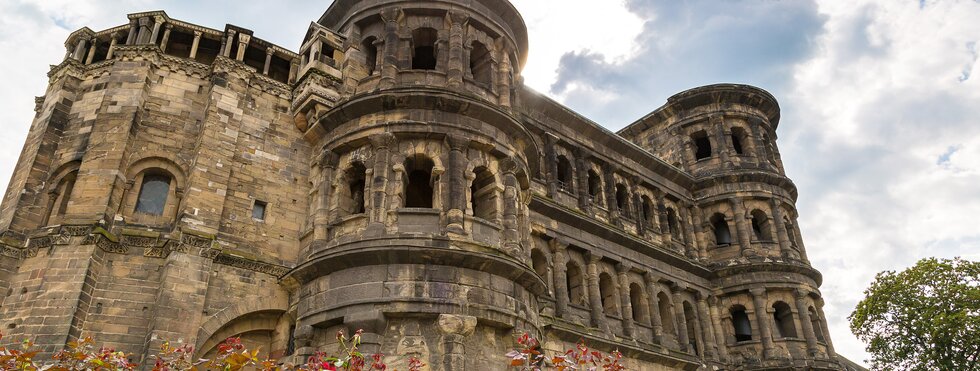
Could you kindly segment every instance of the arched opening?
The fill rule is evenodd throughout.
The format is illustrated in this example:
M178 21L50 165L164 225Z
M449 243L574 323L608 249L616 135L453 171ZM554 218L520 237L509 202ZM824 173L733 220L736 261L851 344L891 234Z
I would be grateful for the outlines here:
M730 308L730 313L736 342L748 341L752 341L752 332L751 323L747 314L745 306L739 305L735 305Z
M164 212L170 192L171 176L161 171L148 172L143 175L142 182L135 208L136 213L158 216L162 216Z
M59 217L66 214L77 178L78 170L74 170L62 177L55 189L53 195L54 196L49 205L48 219L45 224L49 224L53 220L52 217Z
M469 67L474 80L479 84L490 86L492 83L492 76L493 72L491 55L489 49L482 43L474 40L470 54Z
M666 210L669 232L671 235L673 240L680 241L681 237L681 233L676 211L672 208L668 207Z
M605 314L615 316L619 314L618 308L618 303L615 284L611 276L607 273L603 272L599 276L600 297L603 309Z
M698 356L701 352L699 348L698 336L699 332L699 325L697 315L692 305L688 302L684 300L683 304L683 308L689 343L688 344L690 352Z
M751 222L754 235L757 240L765 242L772 241L772 235L769 218L762 210L754 210L750 213L752 217Z
M485 167L479 167L473 170L475 177L470 187L471 197L471 207L473 216L487 220L495 220L497 216L496 203L496 195L495 176Z
M714 232L715 240L715 244L719 246L732 245L732 236L728 224L724 215L716 212L711 218L710 221Z
M548 263L547 258L544 254L540 249L534 248L536 249L532 249L531 257L532 263L532 267L535 272L547 282Z
M406 159L405 170L408 178L405 187L405 207L410 208L433 208L433 181L432 172L434 165L432 160L422 155L417 155Z
M573 173L571 163L568 158L560 154L557 159L557 185L560 190L570 191L573 187Z
M655 209L652 201L649 197L644 195L641 199L642 203L641 210L642 215L641 216L642 221L651 226L654 222L654 211Z
M593 170L589 170L588 175L588 190L589 196L594 204L601 205L601 190L602 184L601 177Z
M669 298L664 292L657 293L658 307L662 323L664 333L669 334L676 335L676 330L674 325L674 321Z
M816 339L821 342L825 342L824 331L824 327L822 322L818 313L814 307L810 306L808 309L808 312L810 319Z
M345 210L349 215L365 213L365 198L366 176L366 168L361 162L355 162L347 170L345 175L347 180L347 185L349 194L349 198Z
M412 69L421 70L435 70L437 63L437 56L436 43L438 39L438 33L435 29L429 28L420 28L413 31L412 36L412 45L413 49L412 60Z
M635 282L630 285L630 300L632 312L632 318L638 322L649 325L650 321L648 305L644 304L647 302L641 286Z
M362 49L365 56L365 60L364 61L368 77L369 76L375 73L378 63L378 52L377 47L375 43L377 39L374 37L369 37L362 42Z
M711 143L708 136L706 132L702 130L694 133L691 137L695 147L695 156L697 160L700 160L710 158L712 155L712 150Z
M616 199L617 207L620 212L624 217L631 218L631 214L629 204L629 193L628 189L625 185L621 184L616 184Z
M774 313L773 315L779 337L784 338L796 338L797 336L796 328L791 308L786 302L778 301L773 305Z
M570 261L566 265L566 280L569 298L570 303L583 306L586 305L584 279L582 270L578 264Z
M732 128L731 140L733 145L733 149L737 155L744 155L745 151L744 147L748 142L748 137L745 130L739 127L735 127L737 128Z

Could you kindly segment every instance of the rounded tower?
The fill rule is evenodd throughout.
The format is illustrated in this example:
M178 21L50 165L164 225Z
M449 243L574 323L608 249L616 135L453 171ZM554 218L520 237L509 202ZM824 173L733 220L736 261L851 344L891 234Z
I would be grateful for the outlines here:
M538 160L533 138L512 112L514 83L526 52L527 36L521 17L509 2L502 0L458 1L394 1L372 2L342 0L335 2L309 32L300 52L302 58L294 101L297 123L318 153L314 155L311 198L312 230L304 239L299 265L287 276L300 284L297 314L298 356L333 342L336 328L364 329L367 349L387 349L429 360L432 349L443 349L446 369L494 369L511 344L505 340L513 329L539 332L537 297L547 291L544 281L530 268L529 187Z

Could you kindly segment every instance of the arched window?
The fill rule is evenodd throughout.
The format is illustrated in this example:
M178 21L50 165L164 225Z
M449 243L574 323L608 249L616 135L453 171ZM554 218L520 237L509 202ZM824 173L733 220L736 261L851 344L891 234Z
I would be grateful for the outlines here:
M691 139L694 144L695 156L697 160L700 160L709 158L712 156L712 152L711 143L706 132L702 130L692 134Z
M153 172L144 174L134 212L157 216L163 216L169 195L171 179L169 175L159 172Z
M645 295L644 295L642 287L636 283L632 283L630 286L630 300L632 311L632 317L635 321L650 325L650 320L648 307Z
M619 315L618 305L617 292L613 278L607 273L603 272L599 276L600 297L604 312L607 315Z
M474 40L470 54L469 67L474 80L478 83L488 86L492 85L492 76L493 72L490 52L486 46L482 43Z
M366 168L361 162L355 162L347 170L345 175L347 180L347 184L349 196L345 211L349 214L360 214L365 213L365 206Z
M642 221L651 226L654 222L655 208L652 201L649 197L644 195L641 199L642 201L641 213L642 213L641 217Z
M730 245L732 244L732 236L727 222L724 215L719 213L715 213L710 220L714 232L715 240L715 244L719 246Z
M475 177L471 185L471 205L473 216L487 220L495 220L497 216L496 203L496 195L495 176L485 167L479 167L474 170Z
M762 210L754 210L750 213L752 217L751 222L753 231L755 238L759 241L772 241L772 233L768 216Z
M533 270L541 277L547 281L548 263L547 258L544 254L540 249L534 248L536 249L532 249L531 257Z
M669 232L674 240L679 241L681 237L680 228L676 212L673 208L669 207L666 210Z
M684 300L683 304L683 308L685 319L685 324L687 329L689 344L688 344L690 352L696 355L700 354L698 338L699 330L699 324L697 315L692 305L688 302Z
M601 177L593 170L589 170L588 175L588 189L589 195L591 199L594 204L601 205L601 191L602 185Z
M752 341L752 332L751 323L747 314L745 306L739 305L735 305L730 308L730 312L732 320L732 324L734 329L734 334L736 342L748 341Z
M809 316L814 333L818 341L822 342L826 342L824 335L824 327L821 320L819 315L815 308L811 306L808 309Z
M570 261L566 265L566 276L569 299L570 303L585 306L587 302L586 303L584 280L582 270L579 265L574 262Z
M437 63L437 56L436 43L438 39L438 33L435 29L429 28L420 28L413 31L412 45L413 49L412 60L412 69L423 70L435 70Z
M664 333L669 334L676 335L676 333L673 316L669 299L667 295L663 292L657 293L658 305L658 309L661 317Z
M631 214L629 204L629 192L626 186L622 184L616 184L616 197L617 207L620 212L624 217L631 218Z
M731 139L733 146L734 151L737 155L741 155L745 154L744 146L748 143L748 136L743 128L737 127L732 129Z
M378 52L377 47L375 43L377 39L374 37L369 37L362 42L362 49L365 56L365 61L364 61L368 76L373 75L376 70L378 63Z
M569 191L573 188L573 173L571 164L567 157L559 155L557 159L557 176L558 188L562 190Z
M59 180L57 185L52 194L51 200L49 204L48 217L44 224L51 224L52 221L57 221L53 218L63 216L67 212L67 208L69 204L77 178L78 170L74 170L65 175Z
M796 328L791 308L786 302L778 301L772 306L775 311L773 315L778 334L782 338L796 338L797 336Z
M418 155L406 159L405 166L405 170L408 178L405 187L405 207L410 208L433 208L433 185L432 172L434 165L432 160L422 155Z

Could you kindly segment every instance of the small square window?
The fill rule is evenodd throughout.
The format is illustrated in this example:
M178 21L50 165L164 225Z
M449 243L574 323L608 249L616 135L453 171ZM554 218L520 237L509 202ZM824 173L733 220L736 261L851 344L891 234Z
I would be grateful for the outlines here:
M261 201L255 201L252 212L252 218L255 220L264 221L265 219L267 206L267 202Z

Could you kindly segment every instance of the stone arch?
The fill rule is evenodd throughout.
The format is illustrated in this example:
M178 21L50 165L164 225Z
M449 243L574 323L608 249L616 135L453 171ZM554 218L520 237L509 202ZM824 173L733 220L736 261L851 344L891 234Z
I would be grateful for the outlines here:
M484 42L473 40L470 45L468 67L473 79L476 83L488 87L492 86L494 72L493 55L491 50Z
M413 30L411 34L412 49L411 62L411 68L415 70L435 70L437 67L439 50L437 49L437 45L439 37L439 30L429 27L420 27Z
M548 275L550 268L550 263L549 259L547 255L541 248L536 247L531 249L531 255L532 269L543 279L547 282L549 282Z
M777 301L772 305L773 311L773 319L776 329L776 334L781 338L796 338L797 336L796 326L792 309L790 305L783 301Z
M699 130L691 133L690 139L693 143L694 157L697 161L707 159L713 156L713 147L709 136L705 130Z
M740 304L734 304L729 309L729 314L732 320L732 329L734 336L736 342L748 341L752 341L752 332L751 321L747 313L746 307Z
M183 195L183 191L186 186L186 178L183 169L170 159L162 157L146 157L136 161L132 162L127 169L127 190L121 203L122 215L127 218L127 222L152 226L161 226L168 225L175 220Z
M584 266L574 259L569 259L566 265L566 277L569 301L572 304L582 306L587 306L588 302L585 278L585 273Z
M367 177L368 169L364 162L359 159L351 159L336 180L334 194L337 199L337 206L341 216L361 214L366 213L367 193Z
M751 220L751 226L753 231L753 235L756 240L764 242L769 242L774 240L774 235L770 218L765 212L760 209L755 209L750 212Z
M661 319L664 333L673 336L677 335L672 307L673 305L669 295L665 292L661 290L656 294L658 307L657 306Z
M685 344L691 353L698 355L702 354L702 344L700 340L700 325L698 316L694 306L691 302L684 300L682 304L682 308L684 316L683 320L687 331L689 344Z
M570 160L563 154L557 155L557 173L556 178L559 190L571 192L574 190L574 168Z
M608 316L614 316L619 315L619 297L616 283L612 275L608 272L602 271L599 275L598 279L599 281L600 300L602 304L604 313Z
M379 64L378 59L379 54L378 53L377 44L378 38L374 36L367 36L361 43L362 54L364 52L364 62L366 71L368 76L374 75Z
M649 308L647 294L644 289L642 284L634 281L629 284L629 292L632 311L632 318L637 322L648 325L651 325L651 321L649 313Z
M714 241L716 246L727 246L733 244L733 238L729 224L725 215L720 213L714 213L708 220L713 231Z
M56 224L60 222L60 217L64 216L70 202L81 164L81 160L72 160L58 167L48 179L49 188L45 195L46 211L43 225L47 225Z
M229 328L230 325L258 314L275 314L281 316L287 313L288 305L285 295L274 295L273 297L260 300L244 300L234 305L225 308L212 315L199 327L196 339L195 348L201 356L211 348L228 337L222 335L221 330ZM261 328L269 326L245 325L240 328ZM213 345L205 349L209 344Z

